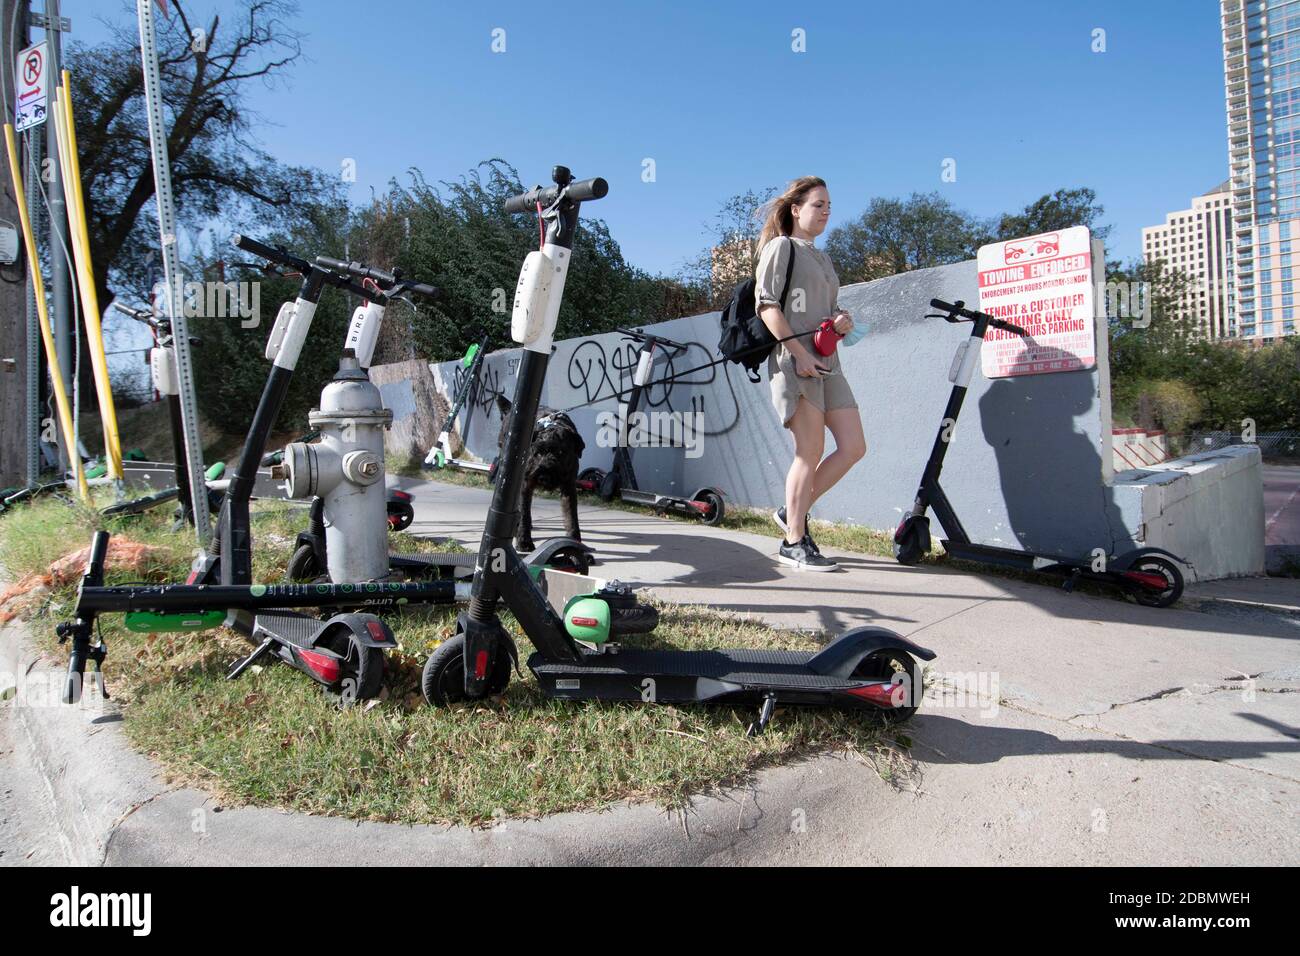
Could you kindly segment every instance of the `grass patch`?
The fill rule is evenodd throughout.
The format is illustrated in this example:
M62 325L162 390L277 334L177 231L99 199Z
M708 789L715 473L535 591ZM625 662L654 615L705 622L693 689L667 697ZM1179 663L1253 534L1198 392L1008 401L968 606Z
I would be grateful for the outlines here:
M514 678L504 695L481 704L440 711L426 706L418 690L420 669L430 650L453 632L455 608L407 609L390 619L402 648L391 654L382 698L344 710L303 676L278 664L254 669L234 683L223 678L230 663L249 649L242 639L225 629L195 634L135 634L124 630L118 614L101 618L110 651L105 674L129 739L160 762L172 780L209 789L225 801L383 821L480 825L496 819L595 808L630 797L676 806L693 794L743 781L762 767L829 751L863 755L887 777L904 765L887 740L909 741L861 712L785 711L759 739L744 737L751 710L549 701L529 675ZM0 519L0 561L11 579L47 569L51 562L88 543L93 529L100 527L152 547L147 565L129 572L109 568L108 582L182 580L194 550L193 534L171 532L168 509L105 521L97 511L58 497L23 504ZM644 646L811 648L817 643L806 635L774 630L749 619L698 608L661 605L662 624ZM306 510L263 501L254 512L256 579L279 580ZM53 625L73 612L76 576L32 597L24 609L36 637L61 661L65 652L54 647ZM434 550L431 542L402 534L393 542L394 550ZM509 614L502 615L524 658L533 650Z

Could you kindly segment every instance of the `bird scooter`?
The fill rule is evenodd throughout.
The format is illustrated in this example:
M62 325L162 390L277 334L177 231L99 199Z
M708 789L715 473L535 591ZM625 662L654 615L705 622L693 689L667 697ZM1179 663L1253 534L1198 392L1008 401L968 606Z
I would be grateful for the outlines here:
M915 659L932 660L936 654L880 627L855 627L815 653L778 650L729 649L701 651L623 649L619 644L610 600L601 591L572 597L558 615L523 567L511 543L520 519L520 494L582 203L604 197L609 186L600 178L575 181L568 168L556 166L551 187L537 187L505 202L508 214L537 209L545 228L542 248L527 255L515 291L511 335L523 348L513 405L474 576L468 610L459 614L454 634L425 662L421 688L430 704L442 705L498 693L506 687L519 652L497 615L498 598L509 608L536 649L526 662L546 696L555 699L687 703L752 704L759 708L749 733L762 733L778 705L867 708L903 720L917 709L921 692L921 672Z
M943 464L974 370L980 366L980 354L989 327L1022 337L1029 335L1021 326L966 307L962 301L951 303L933 298L929 304L940 312L928 314L926 318L941 318L952 324L972 322L970 335L959 347L951 367L950 377L953 387L912 508L895 529L893 552L900 564L914 565L930 550L931 540L928 510L932 509L947 537L941 541L951 557L1064 577L1063 588L1071 591L1078 580L1096 581L1119 589L1144 605L1163 609L1179 599L1185 584L1177 563L1188 563L1167 550L1152 547L1138 548L1117 556L1107 556L1100 566L1091 559L1065 557L972 543L939 482Z
M685 353L689 347L665 337L649 334L642 331L619 328L618 332L639 343L638 360L628 401L619 405L620 441L615 448L612 469L586 468L578 475L577 486L580 490L596 493L606 503L617 498L625 502L649 508L660 514L670 512L691 517L711 526L720 524L725 514L725 503L722 491L709 487L700 488L692 498L643 491L639 489L627 439L627 424L639 412L658 352L662 353L670 363L677 356Z

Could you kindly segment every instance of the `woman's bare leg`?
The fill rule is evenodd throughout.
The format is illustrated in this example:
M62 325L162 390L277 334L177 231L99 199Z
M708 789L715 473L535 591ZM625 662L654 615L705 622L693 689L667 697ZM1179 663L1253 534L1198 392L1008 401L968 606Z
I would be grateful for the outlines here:
M816 467L812 482L811 493L805 512L810 508L813 503L828 491L865 455L866 447L859 410L854 408L832 410L824 414L825 426L831 430L837 448Z
M795 439L795 455L787 476L786 491L787 543L796 543L801 540L805 531L804 518L814 497L814 481L824 449L826 418L823 412L801 397L788 426Z

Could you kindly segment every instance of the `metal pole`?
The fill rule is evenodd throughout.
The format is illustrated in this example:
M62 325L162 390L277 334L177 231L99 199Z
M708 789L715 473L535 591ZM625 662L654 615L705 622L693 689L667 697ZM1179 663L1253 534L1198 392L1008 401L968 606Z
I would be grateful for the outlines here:
M50 208L49 228L51 318L59 365L58 373L61 377L70 396L77 384L73 382L73 350L79 344L74 341L71 323L71 292L68 263L63 250L68 249L67 221L63 182L63 172L59 164L55 123L50 118L46 123L46 154L49 158L49 181L45 185ZM59 0L46 0L45 5L47 48L46 85L51 91L61 71L61 39ZM60 468L70 467L73 455L79 454L77 449L66 449L60 440ZM46 109L53 110L53 96L51 92Z
M153 14L154 0L137 0L147 115L149 126L161 239L164 280L168 289L167 302L171 325L184 435L190 476L190 485L196 533L200 547L205 546L211 534L207 492L204 476L204 468L188 328L183 306L183 279L177 246L176 226L166 133L163 123L161 88Z
M26 480L29 486L39 485L41 468L40 439L42 424L40 395L41 391L40 354L41 342L35 284L32 271L40 268L40 263L29 263L27 271L26 296L27 353L26 358ZM39 232L41 220L41 204L38 197L38 171L41 157L40 140L33 136L25 136L28 152L24 174L28 210L34 232Z

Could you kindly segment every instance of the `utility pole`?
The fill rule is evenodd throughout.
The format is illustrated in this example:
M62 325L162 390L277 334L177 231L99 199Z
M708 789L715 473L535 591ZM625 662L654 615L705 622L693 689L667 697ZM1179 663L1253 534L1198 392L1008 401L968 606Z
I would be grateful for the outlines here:
M37 340L31 333L28 323L21 320L26 304L26 289L18 276L30 273L31 266L23 252L19 250L17 264L4 266L6 282L0 283L0 315L5 318L0 324L0 418L7 426L0 430L0 488L28 483L32 479L28 442L31 421L26 430L18 425L21 418L32 413L28 393L38 379L31 369L31 360ZM22 17L24 0L3 0L0 4L0 22L6 26L0 32L0 67L13 77L17 51L27 45L26 21L19 22L11 48L8 26L15 14ZM18 209L7 190L0 191L0 218L5 226L14 228L18 249L22 248ZM8 93L13 85L5 78L7 122L15 122L12 114L16 92Z
M64 256L70 253L63 174L58 162L58 147L55 122L49 120L46 125L46 154L48 161L49 179L44 185L49 204L50 248L50 316L60 367L58 371L69 395L73 395L73 359L79 344L73 333L71 318L71 289L68 259ZM44 27L48 41L46 75L51 89L56 82L61 72L61 33L71 28L71 23L60 16L59 0L45 0L45 15L32 15L32 23ZM60 469L67 468L79 449L64 449L60 442ZM49 108L53 109L53 98L51 94Z

